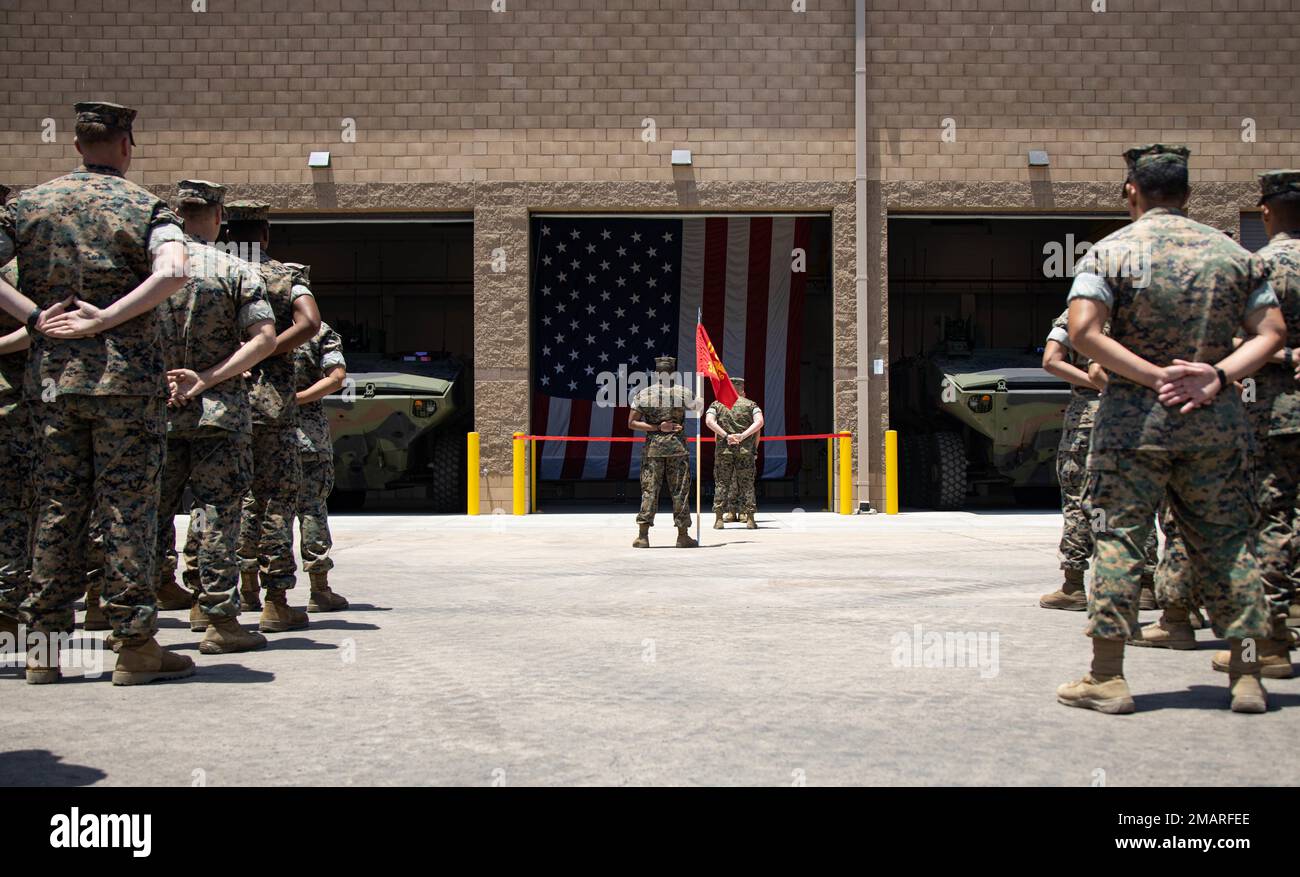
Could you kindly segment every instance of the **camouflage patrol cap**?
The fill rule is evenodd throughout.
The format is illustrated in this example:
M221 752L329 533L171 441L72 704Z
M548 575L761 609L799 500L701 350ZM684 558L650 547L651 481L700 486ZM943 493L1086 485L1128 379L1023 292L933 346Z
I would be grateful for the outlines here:
M671 372L676 370L676 358L673 356L664 355L658 356L654 359L656 371L663 372Z
M731 383L735 386L740 387L744 387L745 383L745 379L740 376L729 376Z
M101 124L109 128L128 132L131 144L135 145L132 128L138 110L118 104L99 101L74 103L77 124Z
M1258 204L1262 205L1269 198L1290 192L1300 192L1300 170L1288 169L1265 171L1258 175L1261 193Z
M303 280L308 282L309 276L310 266L305 264L293 262L285 262L283 264L301 274Z
M1187 165L1190 154L1190 148L1183 146L1173 146L1162 144L1148 144L1131 148L1123 153L1129 171L1155 163L1175 163Z
M233 222L256 221L265 222L269 220L269 212L270 208L268 204L261 202L242 200L231 202L225 205L226 220Z
M182 180L177 183L177 203L199 206L206 205L220 205L224 203L225 187L219 184L203 180Z

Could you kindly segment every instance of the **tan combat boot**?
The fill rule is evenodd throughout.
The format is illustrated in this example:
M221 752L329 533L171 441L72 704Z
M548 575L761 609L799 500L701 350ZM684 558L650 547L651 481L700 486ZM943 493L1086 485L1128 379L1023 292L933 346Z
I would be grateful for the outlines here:
M698 542L689 535L689 528L679 527L677 531L678 535L676 543L676 547L681 548L689 548L698 547Z
M713 529L719 530L724 529L724 516L719 513L715 513L715 519L713 525Z
M243 629L234 616L218 616L212 618L205 635L198 647L201 653L211 655L250 651L264 648L269 641L259 633Z
M639 534L632 544L633 548L646 548L650 547L648 538L649 528L649 524L639 524Z
M312 572L310 576L310 593L307 612L326 612L343 610L348 608L349 604L347 600L330 589L326 572Z
M61 650L61 642L58 634L36 634L36 640L28 643L25 670L26 682L30 684L51 684L61 680L60 658ZM33 636L29 632L29 639Z
M188 609L193 605L195 598L194 594L181 587L176 582L174 569L167 569L160 574L156 595L158 611L171 611Z
M240 575L241 583L240 588L241 608L250 611L258 611L263 609L260 594L259 570L253 569L251 570L241 570Z
M1175 650L1191 650L1196 648L1195 633L1190 623L1184 619L1178 619L1177 615L1167 609L1157 621L1142 627L1138 635L1129 642L1133 645L1146 647L1165 648Z
M723 521L728 523L736 521L736 517L734 513L730 512L726 512L723 516Z
M1288 679L1293 677L1293 669L1289 655L1291 644L1284 623L1279 620L1274 622L1272 634L1269 638L1259 638L1255 640L1257 661L1260 676L1275 679ZM1212 666L1216 671L1231 673L1232 650L1222 650L1215 653L1212 659Z
M1084 571L1075 569L1064 569L1064 581L1060 589L1040 598L1040 607L1044 608L1077 611L1087 610L1087 597L1084 585Z
M309 620L306 612L289 606L287 600L287 590L278 588L268 588L259 623L259 631L264 632L283 632L308 628Z
M1122 641L1093 638L1092 643L1093 653L1090 672L1081 679L1059 686L1056 693L1058 702L1067 706L1094 710L1107 714L1128 714L1134 711L1135 706L1123 672L1124 650L1126 644Z
M1146 611L1159 609L1159 607L1156 601L1154 589L1154 579L1145 575L1141 576L1141 587L1139 603L1139 609Z
M111 626L103 610L101 602L101 585L91 585L87 587L85 598L85 612L83 620L83 631L105 631L110 630Z
M118 656L112 679L113 685L137 685L158 681L184 678L193 675L195 668L193 660L188 657L165 650L151 637L139 643L129 644L114 639L111 644Z
M208 617L202 610L201 604L197 601L190 607L189 620L189 625L192 632L204 632L208 629L209 623Z
M746 529L753 530L759 529L755 519L755 513L750 512L745 516Z
M1260 681L1261 668L1258 661L1248 662L1244 659L1243 639L1229 639L1229 679L1230 707L1233 712L1244 713L1263 713L1267 711L1267 694Z

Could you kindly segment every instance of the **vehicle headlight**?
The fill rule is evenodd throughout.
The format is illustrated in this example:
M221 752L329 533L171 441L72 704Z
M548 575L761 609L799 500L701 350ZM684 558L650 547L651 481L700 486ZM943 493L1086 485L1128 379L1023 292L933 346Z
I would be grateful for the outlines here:
M992 396L989 394L978 394L970 397L967 402L968 407L975 413L986 413L992 410Z
M429 399L413 399L411 407L411 412L413 417L424 418L431 417L436 412L437 406L436 401Z

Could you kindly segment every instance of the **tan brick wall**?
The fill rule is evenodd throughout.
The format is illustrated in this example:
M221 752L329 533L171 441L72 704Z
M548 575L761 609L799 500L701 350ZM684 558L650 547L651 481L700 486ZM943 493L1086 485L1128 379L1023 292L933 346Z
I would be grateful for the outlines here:
M332 151L335 183L502 181L671 180L670 149L692 148L697 180L852 180L852 3L814 3L807 13L792 12L788 3L753 0L506 0L506 12L490 12L490 0L206 0L207 12L189 12L190 0L149 4L104 0L101 13L75 14L72 0L17 0L0 13L9 75L0 85L8 115L0 124L0 172L17 183L33 183L54 176L72 164L70 104L94 95L140 108L136 180L164 184L200 171L229 184L311 183L305 160L310 149ZM61 125L57 144L40 142L41 122L50 117ZM355 142L343 140L344 119L354 120ZM653 120L657 139L645 142L646 119Z

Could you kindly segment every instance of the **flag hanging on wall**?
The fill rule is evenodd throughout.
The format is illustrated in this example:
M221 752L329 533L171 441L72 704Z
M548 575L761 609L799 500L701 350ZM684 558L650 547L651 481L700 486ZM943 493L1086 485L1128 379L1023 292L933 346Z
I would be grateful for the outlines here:
M811 218L733 215L729 217L536 217L531 222L533 434L564 436L628 436L626 398L607 406L611 375L654 371L654 356L676 355L679 372L695 371L697 310L728 373L746 378L746 394L763 408L768 436L800 431L799 365L802 343L806 273L792 271L792 251L808 247ZM640 445L630 443L544 441L539 450L539 477L545 480L623 479L639 477ZM762 442L757 466L762 478L792 478L799 466L797 442ZM705 444L704 466L711 465L712 445Z

